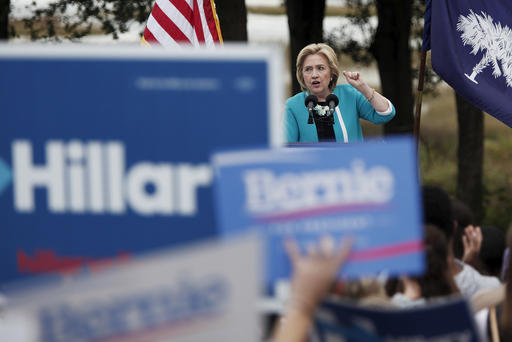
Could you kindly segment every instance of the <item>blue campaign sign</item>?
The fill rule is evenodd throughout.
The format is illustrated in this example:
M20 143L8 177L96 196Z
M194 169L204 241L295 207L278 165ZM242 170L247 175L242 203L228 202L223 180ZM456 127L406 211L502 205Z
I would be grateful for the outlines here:
M2 123L0 127L0 283L40 273L92 268L125 259L138 252L213 236L215 232L212 198L212 170L208 160L213 149L255 145L276 145L279 139L279 123L283 101L280 74L281 55L276 49L228 46L213 50L194 49L164 50L139 47L92 47L83 46L2 46L0 54L0 106Z
M317 312L315 316L315 328L320 342L349 341L369 341L373 342L386 341L479 341L478 335L472 312L463 298L454 298L419 307L407 309L365 307L360 305L334 300L326 301Z
M253 150L218 153L212 158L215 169L219 229L223 235L228 236L250 229L261 230L267 237L267 281L271 282L290 275L290 265L283 248L283 239L293 235L303 248L317 241L320 236L327 234L339 239L343 236L349 235L355 238L353 251L340 276L351 278L383 272L396 275L406 273L417 274L423 271L422 233L416 160L413 141L408 138L399 138L385 143L373 142L329 147L285 148L273 150Z

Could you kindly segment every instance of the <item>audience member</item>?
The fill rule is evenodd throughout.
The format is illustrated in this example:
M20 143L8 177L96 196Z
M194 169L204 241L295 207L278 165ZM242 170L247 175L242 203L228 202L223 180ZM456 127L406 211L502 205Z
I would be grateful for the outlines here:
M453 252L454 256L458 259L463 260L464 247L463 244L464 228L470 226L475 226L475 223L472 211L466 204L461 201L457 199L453 199L452 202L453 215L455 223L455 230L453 242Z
M502 272L502 280L504 281L506 275L508 271L512 266L509 262L510 258L510 254L512 254L512 224L510 224L508 228L508 230L506 234L507 247L504 253L503 259Z
M287 253L291 260L293 267L293 274L291 283L292 291L288 310L285 317L281 323L277 325L277 329L273 341L276 342L287 342L304 341L308 335L311 327L313 314L318 304L325 296L329 291L334 283L335 278L339 270L349 255L352 243L351 239L345 239L340 248L335 248L331 239L325 237L320 242L318 248L310 248L308 255L302 255L298 246L294 240L288 240L285 245Z
M340 297L356 301L361 305L381 307L386 306L392 306L390 298L386 293L386 290L379 278L371 277L344 282L342 291L337 293Z
M460 291L466 298L470 298L477 292L483 289L490 288L495 288L500 286L500 282L498 278L489 276L485 276L481 274L471 266L458 259L454 258L452 244L455 228L451 200L447 193L439 187L426 185L422 187L422 191L424 218L424 224L432 224L436 226L443 232L448 243L448 268L454 278L456 284Z
M509 268L504 274L506 286L505 291L505 299L502 306L501 315L499 322L500 334L502 337L502 341L512 341L512 270ZM507 261L507 265L512 265L512 253L509 253L509 257ZM510 239L509 241L508 247L510 251L512 248L512 241Z
M496 227L492 226L481 226L483 240L479 255L483 265L485 274L491 275L496 277L501 278L501 274L503 262L503 258L506 247L506 240L504 232Z
M508 269L503 275L505 280L505 284L495 289L481 291L472 298L473 309L478 313L476 315L477 325L482 335L482 339L494 342L499 341L512 341L512 272ZM510 253L506 262L512 263L512 256ZM512 241L509 241L508 248L512 247Z
M476 226L474 218L471 209L461 201L453 198L452 203L455 227L455 230L452 244L454 257L476 269L480 273L488 275L479 255L482 242L482 233L480 227Z
M493 342L497 341L496 336L500 336L502 341L512 341L512 271L505 273L506 285L502 285L496 277L482 275L472 267L454 257L452 244L456 226L460 221L454 222L450 197L442 189L432 186L423 186L423 198L425 230L425 248L427 264L426 273L420 276L402 278L403 293L393 299L393 303L403 306L412 306L425 303L432 299L444 297L459 293L471 299L475 310L484 309L479 314L480 322L487 311L484 321L488 327L481 331L487 331ZM297 245L293 240L286 243L286 249L293 266L292 289L289 308L282 323L278 325L274 338L275 342L285 342L305 341L310 332L314 312L318 304L332 288L336 275L349 255L352 241L345 240L340 248L335 248L331 240L323 238L317 248L310 249L307 255L302 255ZM469 247L473 253L478 241L471 242L468 237L463 238L463 257ZM382 288L375 292L373 286L365 286L365 289L355 291L364 296L368 289L372 289L371 293L381 293ZM467 225L472 227L464 235L478 235L476 227ZM510 253L508 263L512 262Z
M406 276L402 277L403 288L403 292L396 293L392 298L392 303L399 307L411 307L425 305L430 299L438 299L455 294L460 294L459 290L455 284L448 267L448 244L442 232L436 227L432 225L425 225L425 234L424 245L426 260L426 268L425 273L419 276L412 277Z

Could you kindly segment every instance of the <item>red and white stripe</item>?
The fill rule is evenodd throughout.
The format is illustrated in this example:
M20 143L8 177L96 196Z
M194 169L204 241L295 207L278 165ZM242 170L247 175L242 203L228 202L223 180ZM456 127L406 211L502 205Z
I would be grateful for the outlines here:
M149 43L167 46L177 45L182 43L191 44L195 46L204 45L209 47L222 41L220 30L216 16L213 0L156 0L156 1L147 22L146 28L144 32L144 40Z

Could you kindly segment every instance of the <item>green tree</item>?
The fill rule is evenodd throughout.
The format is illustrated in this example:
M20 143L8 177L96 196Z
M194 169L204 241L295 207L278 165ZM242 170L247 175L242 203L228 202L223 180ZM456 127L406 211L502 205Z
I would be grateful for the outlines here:
M290 65L291 73L292 95L301 91L300 86L296 78L296 61L298 54L302 48L311 43L316 43L323 42L323 21L325 13L325 0L306 1L286 0L286 7L290 37Z
M114 39L118 39L120 33L125 33L130 29L130 25L134 23L145 24L152 9L155 0L55 0L43 8L37 8L35 2L31 6L33 16L24 20L25 26L28 30L32 40L46 39L51 40L59 40L63 39L76 40L91 34L93 29L98 30L105 34L111 35ZM241 0L232 1L224 0L216 0L217 9L224 41L247 41L247 24L245 2Z
M396 117L384 126L384 134L400 134L412 132L414 123L413 112L414 101L412 89L412 71L410 41L410 37L412 17L412 0L376 0L378 24L370 50L377 62L381 83L383 95L389 99L395 106L397 113Z
M44 39L55 40L65 39L74 40L78 39L90 34L93 28L98 29L103 33L111 35L114 39L118 39L120 33L124 33L128 31L131 23L145 23L152 9L153 0L132 0L128 1L118 0L56 0L50 3L44 8L36 8L36 4L34 1L31 7L33 15L32 17L24 19L25 27L29 30L30 38L34 40Z
M416 42L416 49L419 50L421 34L423 30L422 22L425 4L425 0L375 0L371 1L347 0L348 16L352 23L358 25L366 38L362 43L351 39L348 28L344 27L328 35L328 42L342 52L348 54L357 62L368 64L373 60L377 62L383 94L391 100L397 109L397 116L384 127L384 134L405 133L412 133L413 123L413 109L414 99L412 89L412 80L417 74L412 66L410 43L411 39ZM456 96L458 124L459 128L457 155L457 180L456 197L468 204L478 219L482 219L484 215L483 204L483 118L480 110ZM425 90L432 91L440 78L427 67ZM374 30L369 23L371 18L376 12L379 26Z
M238 41L247 42L247 12L245 2L244 0L216 0L215 2L220 24L222 35L224 41Z
M9 36L9 20L10 4L10 0L0 0L0 40L7 40Z
M484 191L483 180L484 144L484 120L482 111L468 102L455 93L456 103L458 127L457 168L457 176L456 197L470 207L473 212L476 222L482 222L485 213L483 206L483 195Z
M381 81L381 93L394 104L397 113L395 118L385 125L384 134L412 133L414 120L413 115L414 100L412 87L413 73L410 44L411 38L411 29L413 21L413 13L420 4L418 0L375 0L371 1L357 0L347 0L348 19L350 19L352 25L357 25L363 34L364 40L360 41L353 39L350 31L352 27L348 26L342 27L328 34L327 41L339 51L349 55L354 61L366 64L376 61ZM370 23L376 13L378 21L377 27L375 30Z

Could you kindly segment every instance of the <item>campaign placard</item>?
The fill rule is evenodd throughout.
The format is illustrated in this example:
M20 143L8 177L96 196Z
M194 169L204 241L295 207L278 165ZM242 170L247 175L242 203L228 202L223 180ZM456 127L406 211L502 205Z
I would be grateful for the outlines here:
M246 236L228 243L214 242L202 243L178 250L158 252L94 274L77 276L59 285L44 285L6 294L9 304L3 309L0 319L0 334L2 341L23 342L77 342L108 341L155 342L159 341L194 342L258 341L260 331L257 307L261 281L261 242L254 236Z
M7 282L45 273L66 273L92 269L95 264L116 264L151 249L183 244L216 235L212 199L212 169L208 159L213 149L246 146L279 144L279 122L283 105L281 71L282 56L278 48L238 46L226 46L216 49L161 49L138 46L35 45L3 45L0 49L0 234L0 286Z
M315 314L314 325L315 334L320 342L365 341L457 341L475 342L480 341L471 309L466 301L460 298L442 300L423 306L407 309L366 307L352 303L335 300L326 301Z
M245 230L257 230L266 236L266 263L267 281L272 282L290 275L290 265L283 248L283 239L293 236L305 250L323 235L332 235L338 242L343 236L350 236L355 239L353 250L340 275L349 278L385 273L389 275L418 274L423 271L424 265L422 224L416 159L413 140L405 137L387 141L325 147L290 148L237 151L218 153L213 156L219 230L223 236L231 236Z

